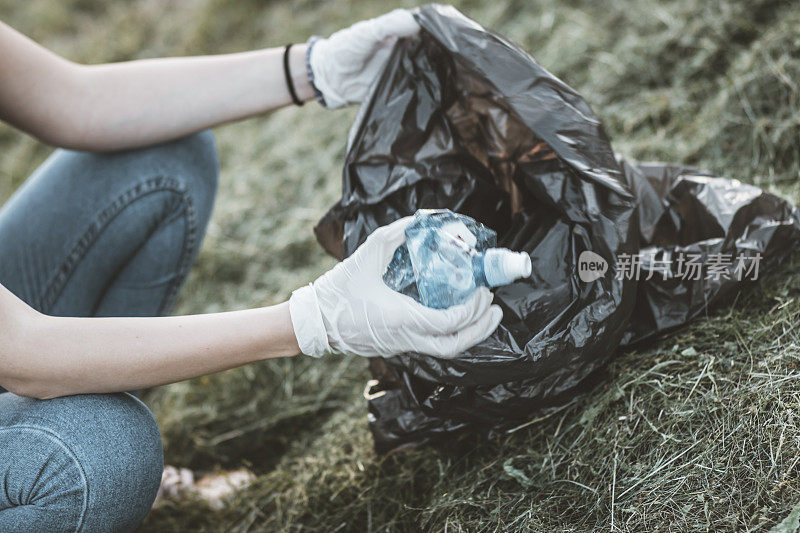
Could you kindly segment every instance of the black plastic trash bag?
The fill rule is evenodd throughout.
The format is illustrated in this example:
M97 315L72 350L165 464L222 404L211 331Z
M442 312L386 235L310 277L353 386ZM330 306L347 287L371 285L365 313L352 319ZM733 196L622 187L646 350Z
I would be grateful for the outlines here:
M490 338L450 361L411 353L370 362L375 379L368 388L370 423L378 451L425 442L460 430L491 431L519 424L558 408L574 398L589 376L607 362L621 343L633 343L684 323L719 298L739 288L746 280L685 280L663 267L665 258L742 253L751 259L761 255L760 274L787 255L800 241L800 216L787 202L754 187L670 165L632 165L617 159L598 119L580 95L545 70L516 45L474 23L452 8L433 5L420 8L415 15L423 30L419 37L400 41L358 115L348 141L342 200L330 210L315 228L319 242L336 257L349 256L374 229L423 208L446 208L471 216L497 232L498 245L531 253L533 276L495 291L495 302L504 309L503 323ZM638 277L621 275L633 256L640 257Z
M773 269L797 247L800 240L800 211L784 200L757 187L734 180L718 177L691 167L655 163L633 165L623 162L626 179L637 198L640 229L640 271L636 306L622 344L632 344L652 337L658 333L684 324L711 305L740 290L744 284ZM704 265L703 276L680 275L679 268L695 257L695 263ZM728 275L716 275L712 270L716 264Z

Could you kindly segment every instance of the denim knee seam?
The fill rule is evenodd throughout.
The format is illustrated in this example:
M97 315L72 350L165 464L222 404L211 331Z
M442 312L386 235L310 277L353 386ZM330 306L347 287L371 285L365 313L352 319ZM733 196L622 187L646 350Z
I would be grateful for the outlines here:
M17 425L0 428L0 432L16 430L25 430L40 433L57 445L74 463L80 474L83 487L83 503L78 522L75 529L75 533L79 533L82 530L88 508L89 496L89 491L88 478L84 468L74 450L55 433L51 430L41 427L27 424L25 425Z
M186 224L183 246L178 267L178 274L167 289L158 311L159 315L169 308L176 297L179 287L190 269L197 242L197 216L193 200L182 180L164 176L157 176L138 183L121 194L98 214L74 245L64 261L56 271L48 283L39 304L39 309L46 313L51 310L71 275L81 259L111 221L134 202L150 194L161 192L172 192L177 194L184 207L183 211Z

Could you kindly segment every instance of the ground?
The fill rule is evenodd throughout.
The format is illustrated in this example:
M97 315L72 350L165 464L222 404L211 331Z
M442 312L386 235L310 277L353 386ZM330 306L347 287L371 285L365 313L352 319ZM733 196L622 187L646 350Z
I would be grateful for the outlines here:
M795 531L800 497L800 434L795 413L800 403L800 253L735 302L644 348L620 354L609 367L605 383L550 417L490 441L469 434L439 449L425 448L379 457L373 452L362 391L368 375L365 362L353 356L268 362L151 391L145 395L163 430L167 463L207 471L246 467L258 475L255 483L218 512L192 500L165 504L150 515L142 531L436 531L622 530L626 531L767 530L786 518L783 531ZM798 203L800 196L800 3L784 1L746 0L724 2L632 0L612 3L587 0L454 1L465 14L521 43L538 61L582 93L603 120L617 150L629 157L691 163L765 188ZM207 240L176 312L190 313L237 309L278 302L335 264L315 242L311 227L340 194L345 138L355 110L328 112L315 104L216 129L222 168L222 186ZM301 41L408 3L370 0L126 0L0 0L0 18L72 60L94 62L180 54L220 53ZM4 126L0 130L0 203L51 150Z

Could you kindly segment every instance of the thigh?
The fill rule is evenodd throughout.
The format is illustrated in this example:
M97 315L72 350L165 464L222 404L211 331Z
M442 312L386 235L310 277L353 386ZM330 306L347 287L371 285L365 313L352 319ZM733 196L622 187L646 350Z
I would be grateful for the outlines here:
M141 402L127 394L77 396L41 401L0 393L0 481L5 490L0 491L0 531L129 531L135 529L147 514L158 490L163 464L160 436L154 418Z
M139 150L102 154L57 150L20 188L0 210L0 282L30 305L44 313L75 316L93 316L101 309L105 315L157 314L182 280L195 256L207 224L216 191L217 161L213 137L207 132L176 141ZM104 298L121 275L123 285L133 290L120 292L111 304L102 305ZM147 246L154 238L158 244Z

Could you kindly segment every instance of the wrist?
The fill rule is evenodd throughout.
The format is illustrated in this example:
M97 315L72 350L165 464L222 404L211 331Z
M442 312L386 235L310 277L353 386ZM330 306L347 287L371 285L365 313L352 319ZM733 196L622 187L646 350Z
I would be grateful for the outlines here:
M307 43L294 44L289 51L289 58L288 58L291 80L294 86L298 99L302 101L306 101L314 98L315 93L307 72L306 65L306 57Z
M236 312L248 317L242 324L243 330L250 333L242 336L243 348L237 351L247 358L235 364L242 364L282 357L291 357L301 353L299 348L290 317L288 302L275 305Z
M315 51L315 46L323 40L317 36L311 36L307 42L305 58L305 65L308 78L316 99L320 105L327 108L328 106L319 88L316 83L314 70L312 67L312 55Z
M294 330L291 319L289 307L289 301L276 305L271 308L275 313L274 319L278 327L280 334L277 340L276 347L282 356L293 356L301 353Z
M328 341L327 332L314 286L309 284L294 291L288 304L292 329L295 335L295 340L300 352L311 357L320 357L332 351Z

